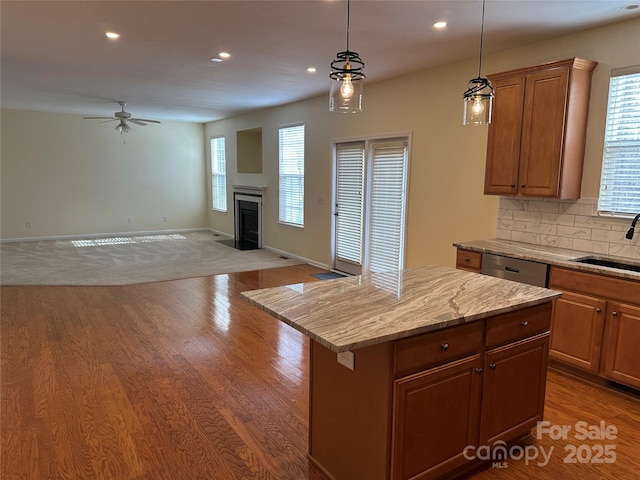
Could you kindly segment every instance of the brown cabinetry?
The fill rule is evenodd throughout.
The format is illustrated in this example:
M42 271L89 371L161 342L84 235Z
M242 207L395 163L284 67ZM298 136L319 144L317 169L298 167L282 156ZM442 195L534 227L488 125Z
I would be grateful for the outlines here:
M475 354L404 377L396 379L393 386L392 437L392 479L433 479L469 463L463 452L466 446L492 445L497 440L511 441L525 435L542 419L547 365L551 303L490 318L485 323L485 342L476 345ZM468 333L463 326L449 329L450 343L470 345ZM432 342L429 334L413 338L415 348L421 341L428 347ZM461 328L462 338L458 340L455 334ZM396 357L400 350L396 346Z
M564 291L562 298L555 302L552 321L550 358L593 373L605 379L608 379L640 389L640 356L637 351L640 344L640 282L636 281L554 267L551 267L549 285L553 289Z
M310 413L309 451L311 459L336 480L452 479L477 466L479 461L471 461L463 455L467 446L491 445L494 440L515 441L527 435L543 414L551 304L546 303L481 320L355 350L355 369L351 370L337 363L335 353L313 340L311 346Z
M477 273L480 273L482 262L482 254L478 252L471 251L458 248L456 255L456 268Z
M488 75L495 89L495 105L492 122L489 127L484 192L488 194L529 196L534 197L579 198L582 175L589 101L592 74L597 62L575 58L542 65Z

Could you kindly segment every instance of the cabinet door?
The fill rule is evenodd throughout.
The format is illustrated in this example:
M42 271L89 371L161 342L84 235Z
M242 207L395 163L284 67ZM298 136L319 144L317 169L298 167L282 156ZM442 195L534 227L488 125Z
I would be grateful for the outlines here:
M462 454L466 446L477 445L481 386L481 355L475 355L464 359L396 380L394 384L394 399L392 451L392 478L396 480L403 479L428 479L435 478L467 461Z
M597 373L599 371L606 302L605 300L595 297L565 292L562 297L554 302L551 332L550 352L549 356L565 363Z
M607 315L609 321L605 373L607 377L633 387L640 388L640 307L626 304L610 303Z
M519 176L519 195L538 196L550 197L559 196L562 159L568 86L568 68L562 67L531 74L526 77L526 82Z
M537 336L488 351L485 355L485 362L480 439L480 444L491 446L498 440L508 441L526 433L543 417L549 338L549 332Z
M495 98L493 116L488 132L487 157L485 176L485 194L494 194L515 195L517 191L519 162L520 156L521 132L524 96L524 76L518 76L511 78L498 80L493 83L495 91Z

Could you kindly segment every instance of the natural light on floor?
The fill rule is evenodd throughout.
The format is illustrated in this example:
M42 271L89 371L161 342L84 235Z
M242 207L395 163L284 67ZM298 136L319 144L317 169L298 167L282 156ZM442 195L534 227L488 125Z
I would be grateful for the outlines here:
M92 239L80 240L76 240L71 242L73 246L77 247L98 246L125 244L146 243L169 240L186 240L185 236L178 234L169 234L167 235L163 234L161 235L147 235L131 237L113 237Z

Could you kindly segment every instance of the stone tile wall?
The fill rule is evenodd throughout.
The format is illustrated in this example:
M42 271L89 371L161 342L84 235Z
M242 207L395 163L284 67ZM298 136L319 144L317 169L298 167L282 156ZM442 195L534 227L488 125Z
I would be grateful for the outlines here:
M567 201L541 199L543 200L517 199L501 196L499 203L496 238L518 241L531 244L552 246L602 254L607 254L636 259L640 259L640 221L633 240L626 240L625 235L630 225L631 220L596 215L597 207L597 199L583 199Z

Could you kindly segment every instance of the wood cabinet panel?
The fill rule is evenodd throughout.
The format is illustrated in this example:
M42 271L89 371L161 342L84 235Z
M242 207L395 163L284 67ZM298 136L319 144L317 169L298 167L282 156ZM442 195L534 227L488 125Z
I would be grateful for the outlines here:
M477 444L480 406L481 372L481 355L476 355L394 381L394 427L392 445L392 479L433 479L467 462L463 455L464 447Z
M522 339L549 330L551 321L552 303L547 303L526 309L507 313L487 319L486 336L486 346L494 346Z
M435 332L400 340L395 343L394 369L396 376L406 375L436 365L477 352L483 347L484 327L483 322L474 322L466 325L458 326Z
M549 283L549 287L560 290L567 290L610 299L619 300L625 302L635 303L640 302L640 281L636 281L568 269L553 266L550 268Z
M456 256L456 268L460 269L474 272L479 273L481 268L482 262L482 253L461 249L457 249Z
M562 297L554 302L552 319L550 349L549 356L560 361L592 372L598 372L600 368L600 360L603 335L606 300L596 297L565 292Z
M640 389L640 306L616 303L610 303L607 313L609 322L605 374L609 378Z
M598 62L574 58L542 65L488 75L495 89L495 106L493 120L489 127L485 176L485 194L511 195L559 198L579 198L581 184L592 73Z
M485 376L483 388L480 440L480 445L492 445L499 440L507 441L527 433L543 416L547 361L548 357L549 333L547 332L534 337L488 351L485 355Z

